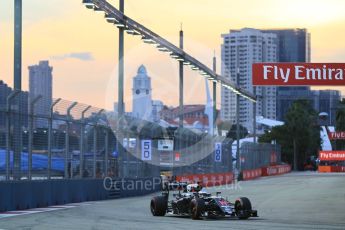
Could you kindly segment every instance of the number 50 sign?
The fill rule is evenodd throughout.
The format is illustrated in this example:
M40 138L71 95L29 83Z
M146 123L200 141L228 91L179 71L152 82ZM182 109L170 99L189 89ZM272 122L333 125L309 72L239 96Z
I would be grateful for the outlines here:
M151 160L152 152L152 144L151 140L142 140L141 144L141 148L142 152L141 150L142 155L141 159L144 161L149 161Z

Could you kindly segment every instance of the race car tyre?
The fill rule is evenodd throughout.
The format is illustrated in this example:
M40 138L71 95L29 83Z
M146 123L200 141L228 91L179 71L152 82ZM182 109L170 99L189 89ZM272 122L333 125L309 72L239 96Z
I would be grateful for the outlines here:
M248 219L251 215L252 211L252 207L251 203L249 199L245 197L239 197L235 202L235 210L236 214L239 219Z
M166 214L167 206L167 200L165 196L156 196L151 199L150 205L150 209L153 216L164 216Z
M204 200L199 198L196 198L191 201L191 216L193 220L195 220L200 219L205 209L205 202Z

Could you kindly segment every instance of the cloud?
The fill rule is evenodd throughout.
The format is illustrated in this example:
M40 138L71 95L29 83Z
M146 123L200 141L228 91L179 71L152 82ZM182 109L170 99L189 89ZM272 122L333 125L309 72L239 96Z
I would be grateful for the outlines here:
M59 60L72 59L77 59L83 61L90 61L94 60L92 53L88 52L81 52L77 53L70 53L56 56L50 57L55 60Z

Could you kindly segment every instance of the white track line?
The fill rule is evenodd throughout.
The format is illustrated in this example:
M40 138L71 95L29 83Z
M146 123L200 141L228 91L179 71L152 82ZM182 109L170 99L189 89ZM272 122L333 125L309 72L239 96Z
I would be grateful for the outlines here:
M74 204L58 205L51 206L44 208L40 208L24 210L16 211L11 211L0 213L0 219L4 218L13 217L17 216L34 214L46 212L50 212L55 211L68 209L78 207L80 206L91 205L91 203L72 203ZM0 229L0 230L4 230L2 229Z

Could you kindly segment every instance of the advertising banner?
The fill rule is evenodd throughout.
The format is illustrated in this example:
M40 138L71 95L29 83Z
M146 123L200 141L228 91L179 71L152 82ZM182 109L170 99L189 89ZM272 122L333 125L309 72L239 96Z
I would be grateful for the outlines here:
M255 63L252 67L252 80L254 86L345 86L344 73L345 75L345 63Z
M329 139L332 140L345 140L345 132L330 132L329 134L328 132Z
M345 151L320 151L319 155L319 159L322 161L345 161Z

